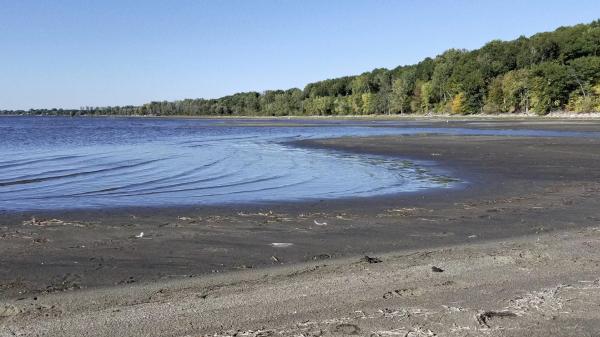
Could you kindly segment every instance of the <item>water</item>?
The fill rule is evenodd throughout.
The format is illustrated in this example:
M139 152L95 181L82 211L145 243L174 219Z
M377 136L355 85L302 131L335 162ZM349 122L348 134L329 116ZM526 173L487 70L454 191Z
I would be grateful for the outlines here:
M2 117L0 121L0 210L22 210L141 206L205 205L373 196L455 186L451 178L444 175L442 169L429 162L413 162L405 159L371 155L360 155L325 150L303 149L287 144L292 140L329 137L421 133L479 134L519 134L549 135L548 132L499 130L441 129L410 127L401 128L384 123L302 121L291 125L280 122L261 125L262 121L177 119L31 117Z

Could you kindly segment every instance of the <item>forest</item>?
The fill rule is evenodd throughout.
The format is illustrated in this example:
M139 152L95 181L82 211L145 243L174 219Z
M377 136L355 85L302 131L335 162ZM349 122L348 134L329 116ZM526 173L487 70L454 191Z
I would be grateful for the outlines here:
M347 76L310 83L303 89L274 90L238 93L215 99L191 99L151 102L138 106L83 107L75 110L53 109L39 109L23 111L0 111L5 114L86 115L140 115L163 116L173 115L248 116L405 114L424 114L533 113L542 115L553 111L600 112L600 19L591 23L559 28L552 32L545 32L509 41L494 40L475 50L451 49L433 58L426 58L417 64L397 67L393 69L380 68L354 76Z

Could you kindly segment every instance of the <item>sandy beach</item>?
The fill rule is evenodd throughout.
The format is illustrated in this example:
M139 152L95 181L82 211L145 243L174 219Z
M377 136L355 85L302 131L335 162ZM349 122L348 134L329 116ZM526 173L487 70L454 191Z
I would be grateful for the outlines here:
M600 211L600 137L540 137L419 135L301 141L294 145L400 157L426 162L463 182L459 188L367 198L210 207L131 208L78 211L0 213L0 336L114 336L309 336L348 335L371 336L523 336L595 336L600 327L600 266ZM593 121L482 120L418 121L419 126L503 129L528 129L599 132L600 123Z
M1 313L3 317L2 336L336 336L350 335L369 336L529 336L595 336L600 326L597 309L600 298L600 283L598 271L600 231L597 227L573 231L563 231L508 240L424 250L406 251L381 255L375 260L347 259L274 268L269 270L240 272L194 279L52 294L31 299L5 302Z

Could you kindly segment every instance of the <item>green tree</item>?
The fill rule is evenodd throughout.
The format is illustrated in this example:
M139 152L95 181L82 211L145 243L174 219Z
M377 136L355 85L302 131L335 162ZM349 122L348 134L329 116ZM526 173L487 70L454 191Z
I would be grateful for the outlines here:
M376 102L376 98L375 94L369 93L364 93L361 95L362 103L362 110L363 114L372 114L376 113L377 109Z
M508 112L523 112L528 113L531 105L530 80L530 74L528 70L522 69L524 70L517 70L509 72L502 77L502 87L503 97L502 101L503 103L502 110Z
M430 112L432 108L432 96L433 90L431 82L426 82L421 85L420 90L421 94L421 98L420 102L421 112L426 113Z
M533 111L539 114L545 114L553 110L558 110L563 108L568 102L569 94L574 86L575 81L569 76L567 67L555 62L548 62L535 65L531 71L531 104Z
M33 109L26 111L0 111L0 113L26 113L36 115L207 115L271 115L276 116L306 114L312 115L429 112L458 112L462 113L495 112L527 112L531 110L542 114L553 110L568 109L574 111L587 111L598 110L598 94L594 91L600 81L600 19L591 23L559 28L552 32L539 33L529 37L522 36L512 41L494 40L473 51L451 49L433 58L426 58L417 64L399 66L391 70L379 68L358 75L328 79L307 84L304 89L270 90L263 92L244 92L213 99L187 99L176 101L155 101L137 106L83 107L79 109Z
M390 97L390 105L391 111L396 113L398 112L402 114L409 112L411 107L411 99L414 92L416 80L416 71L412 69L402 72L398 78L393 81L392 85L392 89Z
M503 76L499 75L498 77L494 78L491 82L488 87L487 94L483 111L489 113L506 112L505 108L506 104L505 96L503 88Z
M352 103L350 97L351 96L338 96L334 101L334 113L337 115L348 115L353 113Z

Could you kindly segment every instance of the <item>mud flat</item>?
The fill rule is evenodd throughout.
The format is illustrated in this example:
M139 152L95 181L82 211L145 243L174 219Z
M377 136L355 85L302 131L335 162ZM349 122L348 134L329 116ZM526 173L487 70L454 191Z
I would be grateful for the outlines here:
M521 137L421 135L303 141L298 145L386 155L433 162L449 174L467 183L462 188L373 198L201 208L129 209L36 213L0 214L0 335L97 336L110 334L147 336L248 335L357 335L390 336L477 335L520 336L526 331L533 335L592 336L599 329L600 263L600 139L596 137ZM500 121L447 123L453 127L526 128L600 132L597 122L578 121L571 124L517 122ZM421 121L422 125L444 126L445 122Z

